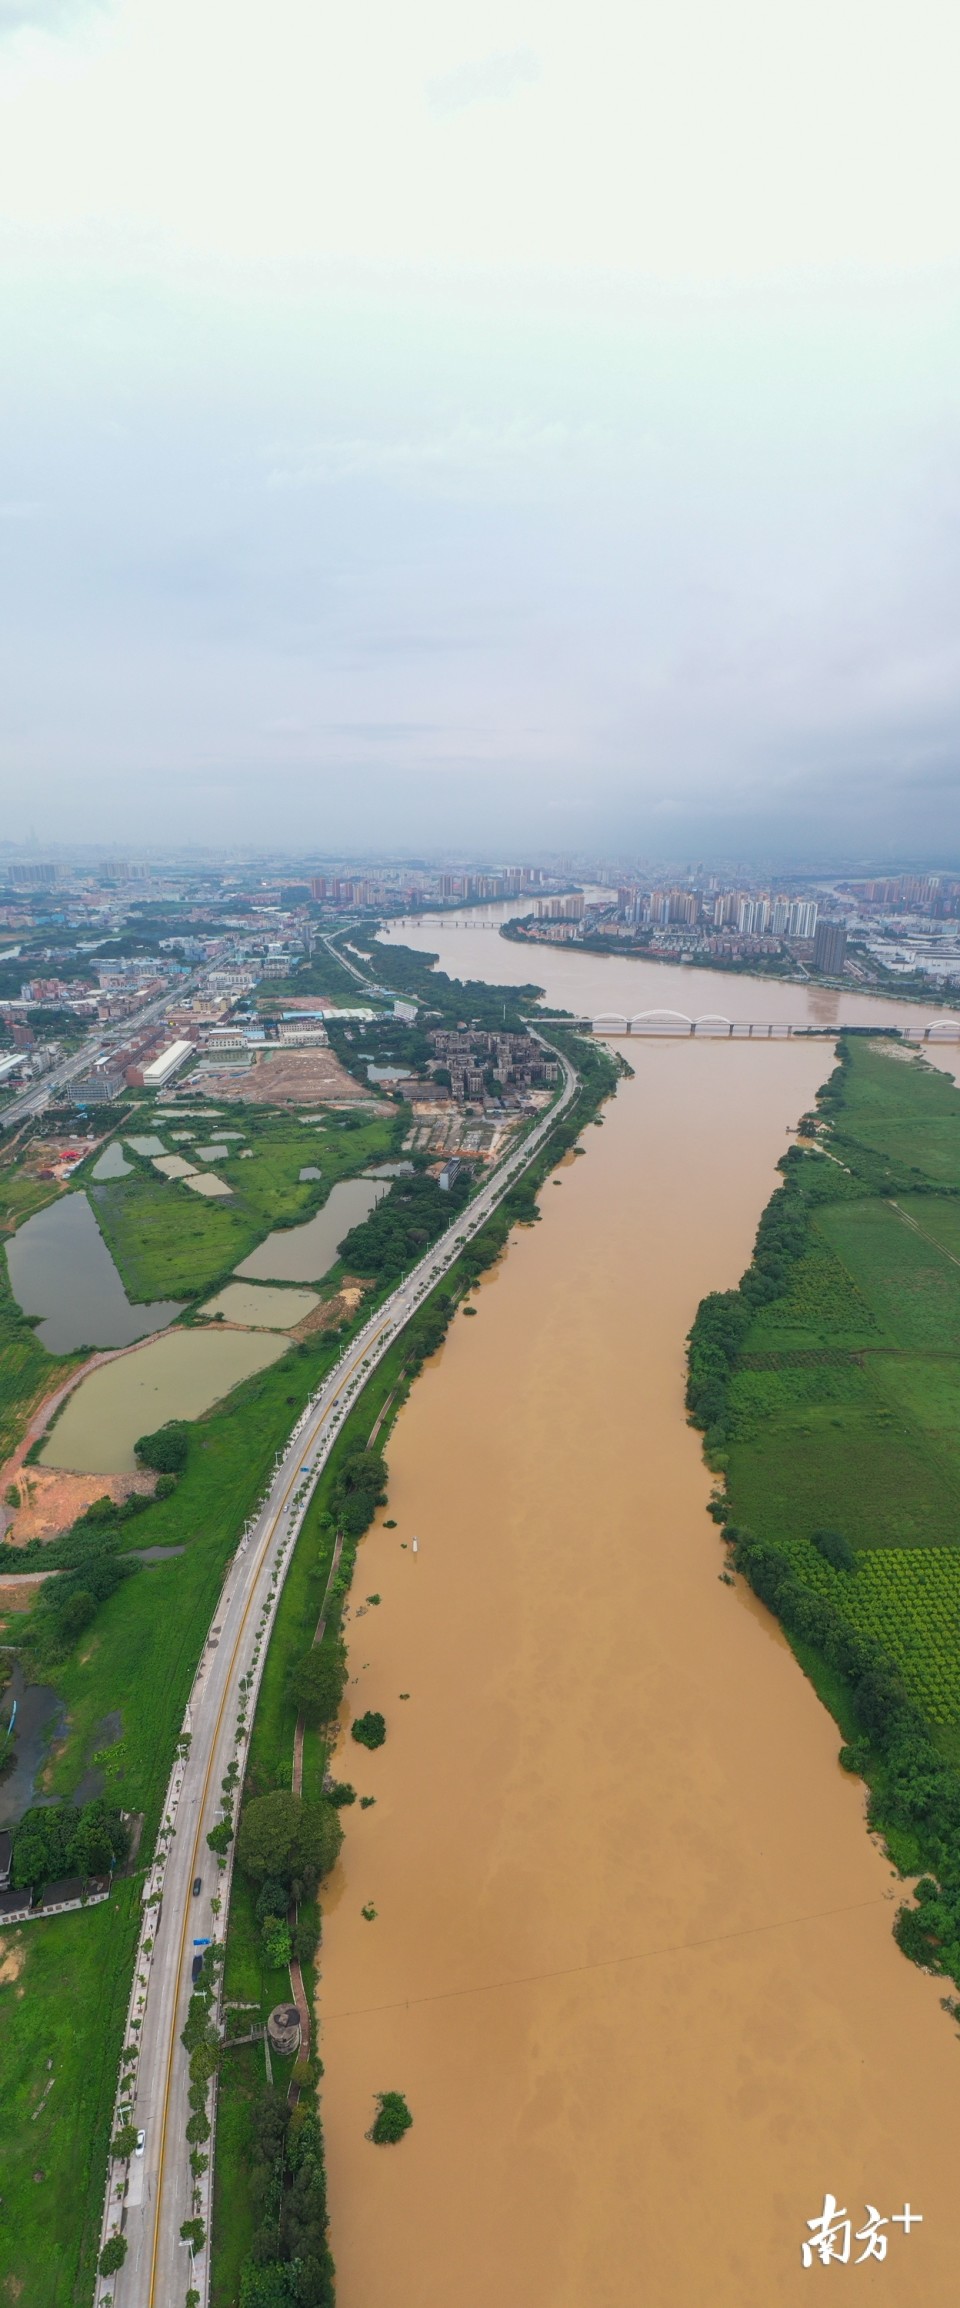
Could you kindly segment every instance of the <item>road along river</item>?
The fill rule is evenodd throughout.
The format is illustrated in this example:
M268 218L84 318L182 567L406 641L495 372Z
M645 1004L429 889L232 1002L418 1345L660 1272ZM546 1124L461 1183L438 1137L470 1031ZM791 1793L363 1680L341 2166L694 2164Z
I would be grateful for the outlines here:
M108 2173L101 2242L123 2227L128 2256L120 2274L97 2279L96 2308L174 2308L190 2282L205 2308L209 2297L209 2228L213 2154L198 2190L207 2241L187 2270L180 2226L193 2215L193 2188L188 2166L189 2066L181 2035L189 2007L194 1950L224 1937L230 1880L221 1885L205 1838L220 1818L220 1787L232 1765L244 1769L244 1725L254 1712L276 1603L310 1496L350 1408L373 1367L471 1235L476 1233L577 1093L577 1079L562 1058L562 1083L552 1107L509 1154L448 1230L365 1323L299 1419L264 1499L239 1542L196 1676L171 1777L155 1859L144 1886L144 1918L134 1971L127 2037L136 2054L117 2101L117 2122L131 2121L146 2134L142 2153L127 2164L113 2163ZM215 1910L211 1901L223 1891L223 1905Z
M831 2267L833 2287L898 2308L944 2308L956 2298L955 2148L960 2102L960 2050L935 1984L904 1962L890 1937L897 1883L863 1827L863 1790L837 1767L838 1734L771 1621L745 1592L723 1585L699 1442L683 1419L683 1340L701 1293L738 1278L793 1123L832 1062L824 1044L677 1044L628 1045L636 1073L542 1195L543 1224L519 1234L414 1389L390 1440L390 1501L359 1555L354 1594L383 1598L352 1630L349 1708L383 1707L387 1745L339 1765L377 1805L350 1811L343 1856L326 1895L322 1991L323 2100L340 2308L763 2308L806 2302L827 2272L801 2268L800 2244L829 2190L863 2227L868 2203L888 2220L910 2201L924 2224L886 2226L887 2256ZM538 977L554 1002L591 1007L572 972L608 966L536 953L463 930L456 958L431 921L420 938L463 975ZM405 2092L415 2125L396 2151L366 2143L375 2092ZM701 1007L757 1015L762 985L713 978ZM779 1016L806 994L775 989Z

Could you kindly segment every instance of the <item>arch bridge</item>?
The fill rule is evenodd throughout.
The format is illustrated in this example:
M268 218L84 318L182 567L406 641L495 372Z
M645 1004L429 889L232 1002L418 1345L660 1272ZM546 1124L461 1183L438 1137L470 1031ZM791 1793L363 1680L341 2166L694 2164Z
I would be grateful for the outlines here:
M843 1022L821 1023L817 1021L735 1020L719 1013L706 1013L696 1017L668 1008L650 1009L630 1015L609 1011L579 1018L538 1018L537 1023L548 1026L552 1023L587 1030L605 1038L634 1037L691 1038L719 1040L780 1040L801 1036L833 1037L843 1029ZM960 1018L941 1014L922 1024L911 1020L896 1028L901 1039L917 1044L960 1041ZM871 1030L889 1031L889 1027Z

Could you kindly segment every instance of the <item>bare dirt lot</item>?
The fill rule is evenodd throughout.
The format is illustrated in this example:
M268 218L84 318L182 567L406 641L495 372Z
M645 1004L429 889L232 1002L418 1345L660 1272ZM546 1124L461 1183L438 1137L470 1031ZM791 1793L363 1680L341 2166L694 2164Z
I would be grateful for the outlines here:
M204 1076L203 1091L216 1099L263 1105L373 1104L367 1091L349 1075L329 1048L281 1051L260 1059L245 1075L229 1072ZM377 1101L377 1110L385 1110Z

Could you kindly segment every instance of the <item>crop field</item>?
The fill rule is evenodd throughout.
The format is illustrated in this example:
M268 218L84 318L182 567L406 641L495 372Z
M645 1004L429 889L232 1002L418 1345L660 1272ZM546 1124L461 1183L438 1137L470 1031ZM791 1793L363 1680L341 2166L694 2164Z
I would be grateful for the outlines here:
M860 1555L855 1574L834 1570L811 1545L796 1541L787 1548L797 1573L808 1587L837 1603L846 1617L862 1631L880 1640L899 1666L910 1694L932 1722L940 1725L960 1721L960 1550L955 1548L877 1549Z
M787 1292L757 1314L751 1329L749 1348L751 1353L844 1346L881 1343L888 1335L852 1274L816 1229L812 1245L794 1267Z
M807 1210L806 1246L783 1266L781 1290L753 1315L732 1374L722 1463L734 1523L784 1549L803 1581L835 1602L857 1628L883 1642L931 1724L960 1726L960 1190L960 1141L960 1093L948 1077L859 1043L850 1045L837 1099L825 1103L847 1171L807 1160L796 1176ZM835 1572L809 1543L818 1528L839 1531L857 1551L856 1573ZM875 1189L884 1158L913 1173L917 1191L890 1199ZM804 1659L820 1688L827 1670Z

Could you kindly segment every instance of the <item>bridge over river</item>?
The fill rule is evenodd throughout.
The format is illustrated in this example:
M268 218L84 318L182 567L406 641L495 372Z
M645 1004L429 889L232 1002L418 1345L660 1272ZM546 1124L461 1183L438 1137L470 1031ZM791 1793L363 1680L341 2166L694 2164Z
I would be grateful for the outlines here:
M805 1022L747 1021L709 1013L695 1018L673 1009L651 1009L629 1016L607 1011L590 1017L537 1016L537 1025L545 1027L566 1025L607 1038L628 1036L773 1041L799 1037L834 1037L842 1028L842 1021L825 1024ZM942 1014L923 1023L907 1022L896 1030L903 1039L915 1044L960 1042L960 1018ZM849 1030L890 1033L891 1027L865 1028L860 1026Z

